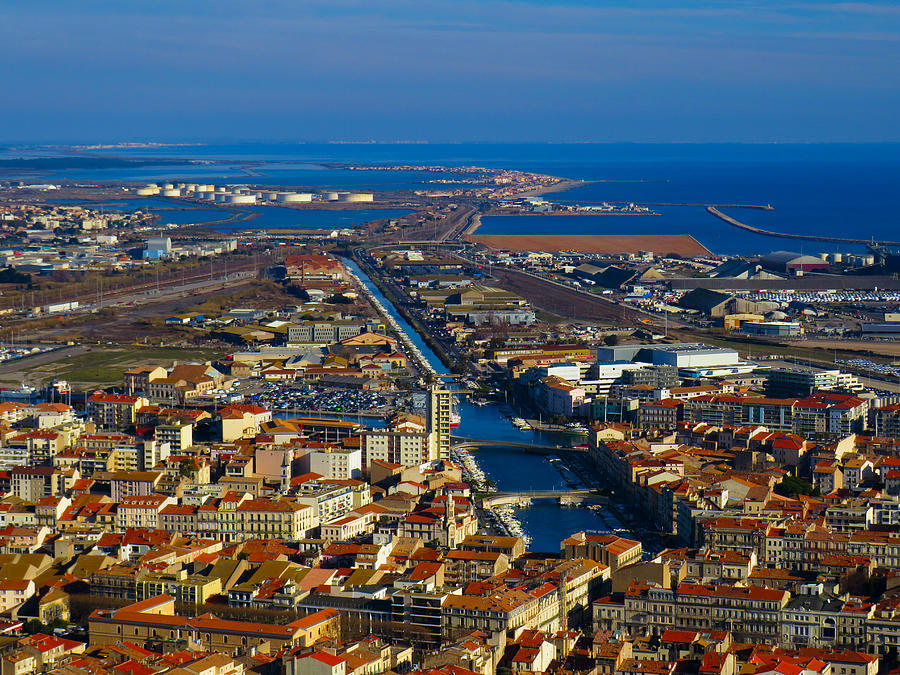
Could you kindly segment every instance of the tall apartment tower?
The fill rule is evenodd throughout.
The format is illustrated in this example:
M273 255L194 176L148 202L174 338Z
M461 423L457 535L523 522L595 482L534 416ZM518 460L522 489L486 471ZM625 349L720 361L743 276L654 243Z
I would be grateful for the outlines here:
M451 433L452 397L451 392L437 384L431 386L430 391L428 415L428 431L431 435L430 449L431 453L431 459L450 459Z

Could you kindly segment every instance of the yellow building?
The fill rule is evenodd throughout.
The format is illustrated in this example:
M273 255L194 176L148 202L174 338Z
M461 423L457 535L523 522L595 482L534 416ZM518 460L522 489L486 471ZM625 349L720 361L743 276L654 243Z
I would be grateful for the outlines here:
M208 577L196 574L188 574L185 568L173 573L149 573L136 580L136 599L140 601L166 594L174 597L176 602L191 605L197 608L202 607L212 596L222 593L222 582L220 577Z
M322 639L340 638L340 612L332 609L321 610L296 621L284 625L224 620L207 613L196 617L177 616L174 611L175 599L168 595L161 595L117 609L97 609L89 615L89 641L92 646L117 644L124 640L138 644L162 641L168 644L190 646L196 649L231 654L246 653L255 647L273 652L280 649L306 646Z

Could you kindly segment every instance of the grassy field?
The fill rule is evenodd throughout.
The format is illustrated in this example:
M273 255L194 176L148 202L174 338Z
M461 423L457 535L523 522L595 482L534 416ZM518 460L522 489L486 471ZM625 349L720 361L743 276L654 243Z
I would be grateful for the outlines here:
M60 351L57 358L50 360L35 358L31 363L28 359L8 364L0 374L0 382L42 385L53 379L65 379L78 388L94 386L107 386L121 383L123 374L127 369L143 364L158 364L164 367L170 367L173 361L210 361L225 355L228 351L202 348L124 346L104 346L91 347L91 351L66 356L66 350Z

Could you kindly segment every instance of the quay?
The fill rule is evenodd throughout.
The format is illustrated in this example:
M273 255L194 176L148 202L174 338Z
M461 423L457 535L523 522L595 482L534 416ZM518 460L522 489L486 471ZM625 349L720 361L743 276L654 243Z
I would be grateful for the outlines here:
M296 415L298 414L309 418L334 419L334 418L347 419L363 418L372 419L384 419L391 413L390 409L380 410L367 410L351 412L335 411L317 409L285 408L272 408L272 413Z
M707 211L713 215L736 227L758 234L774 237L844 244L873 245L878 245L895 247L900 246L900 241L877 241L873 239L864 239L848 238L774 232L746 224L722 212L715 206L706 206Z

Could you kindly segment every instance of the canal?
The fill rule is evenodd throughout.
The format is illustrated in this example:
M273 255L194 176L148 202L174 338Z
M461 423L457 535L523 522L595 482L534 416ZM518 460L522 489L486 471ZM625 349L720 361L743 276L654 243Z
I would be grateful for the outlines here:
M569 489L560 473L545 456L528 454L504 447L482 447L474 455L480 467L500 490L515 491ZM585 508L562 507L552 500L538 500L529 507L517 510L517 515L526 533L532 537L531 551L559 551L561 540L570 534L581 530L594 531L605 531L609 529L600 514ZM574 437L570 434L517 429L496 402L481 407L462 400L456 409L461 417L460 426L454 430L455 434L471 438L568 446L572 444ZM394 318L439 375L448 373L447 368L360 267L352 260L344 259L345 263Z

